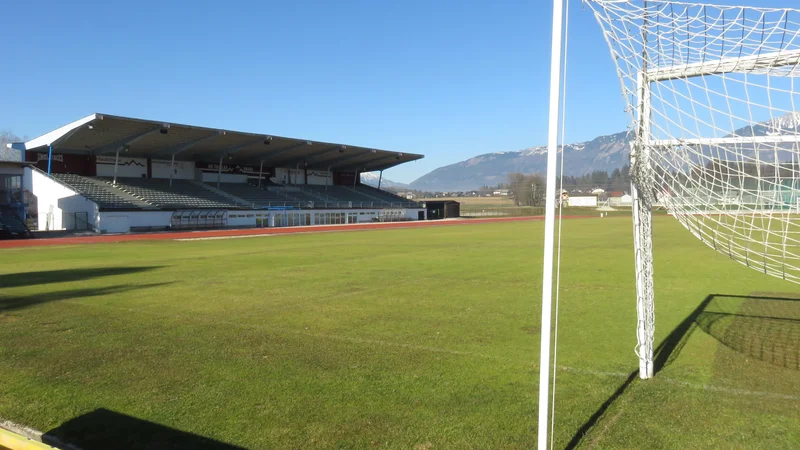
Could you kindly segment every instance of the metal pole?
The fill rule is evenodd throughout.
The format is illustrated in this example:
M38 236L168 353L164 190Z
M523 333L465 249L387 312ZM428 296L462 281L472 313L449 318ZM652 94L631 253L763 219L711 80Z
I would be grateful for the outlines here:
M382 188L381 187L382 175L383 170L381 170L379 174L379 178L378 189Z
M222 166L224 155L220 157L220 160L218 168L217 188L218 189L220 188L221 174L222 170Z
M260 188L262 183L263 171L263 160L260 161L259 176L258 187Z
M114 171L113 181L112 185L116 185L118 166L118 162L119 152L120 148L118 147L116 150L115 158Z
M631 193L633 201L632 209L634 230L634 249L637 296L637 354L640 364L639 378L648 379L654 375L653 349L654 343L654 295L652 241L652 197L653 175L650 163L650 148L649 144L650 132L651 92L650 82L643 71L638 78L639 90L638 94L640 106L636 139L631 147L631 164L632 186Z
M550 76L547 173L546 190L546 208L543 268L540 364L538 418L538 450L548 450L549 399L552 305L553 271L554 257L555 199L557 168L558 146L558 130L559 98L561 82L561 59L563 0L553 0L552 45L551 51Z
M169 184L170 188L172 186L172 182L174 170L174 166L175 156L173 153L171 160L171 167L169 180Z
M333 166L330 166L329 165L327 173L328 172L326 180L325 191L327 196L328 187L330 180L331 182L332 177L331 168Z
M49 176L51 173L52 152L52 145L49 145L48 156L48 167L47 172Z
M356 184L359 174L358 170L355 171L353 187L354 189L356 186Z

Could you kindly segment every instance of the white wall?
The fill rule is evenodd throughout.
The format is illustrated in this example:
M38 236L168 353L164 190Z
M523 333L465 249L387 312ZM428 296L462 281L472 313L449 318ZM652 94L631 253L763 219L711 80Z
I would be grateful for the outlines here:
M119 162L117 168L117 177L133 177L140 178L147 173L147 161L143 158L136 158L126 157L120 153ZM114 170L115 156L96 156L96 166L97 176L110 177L114 177Z
M132 211L130 212L103 212L99 213L99 228L102 232L111 233L124 233L129 232L131 227L147 227L145 226L164 227L170 225L173 211Z
M263 210L255 211L228 211L227 223L229 227L251 227L256 226L256 219L259 218L263 220L268 220L269 213Z
M287 184L291 182L288 177L289 173L289 170L284 168L275 168L275 176L270 179L273 181L282 184Z
M308 173L308 185L332 185L331 176L327 171L309 170Z
M381 209L370 210L348 209L328 209L324 210L297 210L284 212L282 211L269 211L270 219L269 226L274 226L275 222L275 216L283 216L295 213L311 213L311 224L314 225L318 224L317 217L328 213L344 213L346 218L348 214L357 214L357 223L368 223L372 222L374 218L381 216ZM418 211L426 211L420 208L414 209L395 210L397 215L413 220L418 220Z
M607 200L609 200L609 206L632 206L632 197L626 194L620 197L611 197Z
M305 169L287 168L275 168L275 176L270 179L273 181L282 184L304 184Z
M315 225L315 214L335 213L358 214L358 223L368 223L380 215L380 210L330 209L332 210L297 210L284 212L280 211L252 210L232 210L227 213L227 227L239 227L272 226L275 222L274 216L283 216L294 213L311 214L311 224ZM124 233L129 232L131 227L142 227L146 226L165 227L170 225L173 211L135 211L131 212L99 212L99 229L107 233ZM409 219L416 220L421 209L407 209L402 212Z
M421 209L407 209L406 212L406 217L413 220L418 220L418 212L423 210L424 216L427 220L427 209L423 209L419 208Z
M68 217L66 223L63 216L78 212L85 212L91 225L97 228L99 217L98 207L96 203L84 197L74 190L55 181L41 172L26 167L23 179L23 189L31 192L37 198L38 222L37 227L38 231L51 230L61 230L73 224ZM48 216L52 206L52 215L48 224Z
M195 167L194 162L186 161L176 161L174 163L175 172L172 177L174 179L195 179ZM151 178L170 178L171 160L165 160L151 159Z
M569 198L569 206L590 207L597 207L597 196L574 196Z

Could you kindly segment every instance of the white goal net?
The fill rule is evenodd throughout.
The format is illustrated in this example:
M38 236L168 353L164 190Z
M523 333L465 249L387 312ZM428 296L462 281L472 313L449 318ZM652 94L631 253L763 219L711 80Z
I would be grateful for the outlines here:
M727 6L654 0L591 0L587 2L601 26L617 70L633 137L631 150L639 323L638 347L643 377L651 376L654 321L650 211L654 203L663 204L692 234L719 252L758 271L796 283L800 281L800 99L795 81L800 72L800 11L791 9Z

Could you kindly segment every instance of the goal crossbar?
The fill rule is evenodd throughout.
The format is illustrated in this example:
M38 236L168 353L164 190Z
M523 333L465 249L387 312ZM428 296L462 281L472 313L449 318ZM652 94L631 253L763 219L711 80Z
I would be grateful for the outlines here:
M652 147L667 147L690 146L699 146L703 145L714 146L734 145L755 144L774 144L793 143L800 144L800 135L776 135L768 136L740 136L717 138L682 138L672 139L650 140L646 144Z
M738 72L749 72L772 69L800 64L800 49L793 49L776 52L765 53L747 56L738 56L694 63L657 68L647 71L647 80L652 81L661 81L710 75Z

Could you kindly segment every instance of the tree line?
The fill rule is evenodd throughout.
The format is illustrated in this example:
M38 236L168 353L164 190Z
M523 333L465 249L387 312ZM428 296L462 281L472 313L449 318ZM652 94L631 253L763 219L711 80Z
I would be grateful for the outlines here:
M456 193L449 193L449 195L458 194L466 196L476 195L481 197L492 194L498 190L507 189L509 197L519 206L544 206L546 187L546 177L540 173L527 174L523 173L508 173L506 181L493 186L484 185L477 189ZM630 173L630 166L626 164L622 167L610 171L596 170L580 176L564 176L562 188L572 194L588 193L598 188L608 192L622 192L629 193L631 184ZM434 198L442 196L442 192L437 192L403 189L402 190L408 192L413 192L416 198ZM556 182L556 186L562 186L560 177Z
M563 176L563 186L559 177L556 181L556 186L562 188L572 194L579 193L587 193L598 188L608 192L616 191L629 192L631 183L629 164L620 168L616 168L612 172L597 170L581 176ZM504 189L509 189L509 194L518 206L545 206L546 178L541 174L510 173L506 183L501 183L497 188Z

